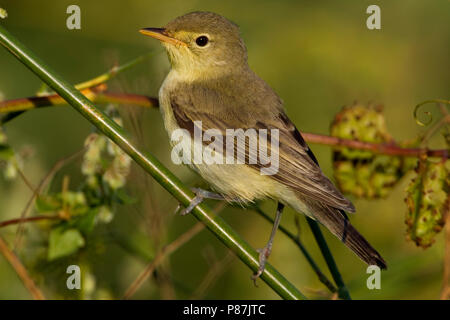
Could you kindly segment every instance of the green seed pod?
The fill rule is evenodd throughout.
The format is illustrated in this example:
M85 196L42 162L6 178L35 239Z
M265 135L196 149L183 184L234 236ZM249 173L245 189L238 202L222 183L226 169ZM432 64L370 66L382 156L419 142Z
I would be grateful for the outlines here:
M399 179L409 170L415 167L416 159L412 159L373 154L371 151L353 149L341 147L336 147L333 151L333 155L334 175L338 185L344 193L351 194L358 197L371 198L385 197ZM336 137L374 143L390 143L394 141L388 132L383 114L381 108L354 104L355 105L345 107L336 115L331 127L331 135Z
M406 190L407 195L405 201L408 209L405 221L407 225L407 233L409 238L419 246L426 248L434 243L436 234L440 232L444 224L444 217L449 214L450 202L450 184L449 171L450 161L435 163L427 161L422 161L417 169L417 176L411 182Z

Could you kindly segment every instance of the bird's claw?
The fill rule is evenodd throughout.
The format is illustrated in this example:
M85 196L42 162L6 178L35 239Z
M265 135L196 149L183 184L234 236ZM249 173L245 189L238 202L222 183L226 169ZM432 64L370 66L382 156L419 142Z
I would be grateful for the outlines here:
M204 197L198 194L197 194L190 203L187 207L180 211L180 215L183 216L188 214L199 204L203 201ZM175 212L176 213L178 212L181 206L180 204L179 204Z
M259 267L256 273L251 276L253 277L251 277L254 282L254 285L257 286L256 281L262 274L264 272L265 266L265 265L270 254L271 248L267 246L265 247L260 249L256 249L259 254Z
M196 196L194 197L190 203L185 209L181 210L180 215L184 216L188 214L198 205L205 199L207 199L224 200L223 196L220 195L210 191L205 190L198 188L194 188L190 189L195 193ZM180 204L179 204L175 212L176 213L178 212L181 206Z

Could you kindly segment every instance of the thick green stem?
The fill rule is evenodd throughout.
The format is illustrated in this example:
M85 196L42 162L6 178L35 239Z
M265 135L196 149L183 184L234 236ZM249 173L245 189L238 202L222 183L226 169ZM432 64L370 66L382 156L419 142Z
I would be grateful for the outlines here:
M0 25L0 43L5 47L20 61L32 71L103 133L120 147L138 164L174 196L182 205L187 206L194 197L193 193L161 163L151 154L145 154L129 142L126 132L118 125L110 119L89 100L71 85L55 73L27 48ZM246 264L253 270L257 270L259 265L257 252L245 241L220 217L214 217L209 207L202 204L195 207L192 213L197 219L203 222L213 234L228 247ZM297 289L268 263L261 277L277 294L286 299L305 299L302 293Z
M348 290L344 282L329 248L323 235L317 222L310 218L306 217L308 223L311 229L324 258L335 282L338 287L338 294L341 299L350 300L351 298Z

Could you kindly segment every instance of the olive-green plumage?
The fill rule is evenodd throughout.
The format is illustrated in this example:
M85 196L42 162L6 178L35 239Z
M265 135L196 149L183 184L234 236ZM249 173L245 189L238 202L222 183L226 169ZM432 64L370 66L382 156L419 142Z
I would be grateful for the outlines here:
M202 130L216 128L225 134L225 129L279 129L279 168L275 175L260 175L260 164L196 164L190 165L219 192L227 198L248 202L264 198L272 198L301 212L320 222L355 252L365 262L385 267L385 261L352 226L347 220L344 211L355 212L353 204L340 193L332 183L322 172L314 156L299 132L287 116L284 110L282 101L272 89L248 67L247 52L237 26L220 15L208 12L193 12L177 18L167 24L164 29L159 29L162 36L158 36L167 51L172 67L160 90L160 103L166 129L170 135L175 129L181 128L193 131L194 121L202 121Z

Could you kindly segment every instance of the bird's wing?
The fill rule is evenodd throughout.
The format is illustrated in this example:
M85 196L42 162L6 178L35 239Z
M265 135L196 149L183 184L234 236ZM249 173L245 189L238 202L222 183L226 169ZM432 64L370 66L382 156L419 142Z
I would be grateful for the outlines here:
M205 85L197 85L191 84L177 87L170 92L170 101L174 116L179 126L193 133L194 121L201 121L203 132L208 129L219 129L224 136L227 129L266 129L270 135L270 129L278 129L279 135L279 147L278 154L279 164L278 171L270 177L291 188L304 196L336 208L351 212L355 211L354 207L322 172L315 157L297 129L283 111L281 101L276 95L262 96L255 92L246 94L244 89L239 95L229 93L219 87L209 87ZM258 151L251 147L247 141L245 150L240 150L238 145L237 152L243 153L247 161L250 154L258 155ZM249 164L256 169L260 169L265 166L259 161L255 164ZM277 151L268 144L268 149L272 152Z

